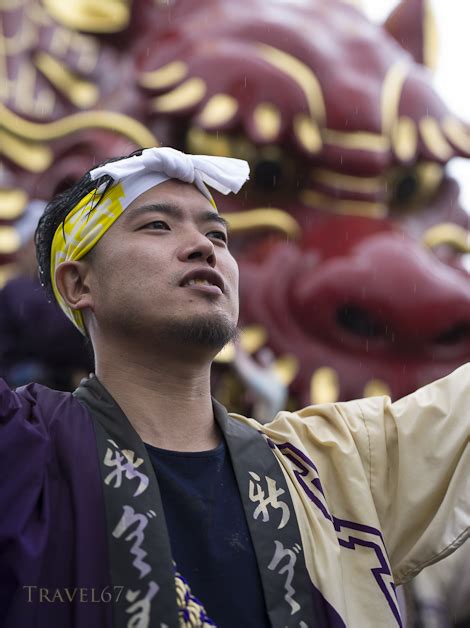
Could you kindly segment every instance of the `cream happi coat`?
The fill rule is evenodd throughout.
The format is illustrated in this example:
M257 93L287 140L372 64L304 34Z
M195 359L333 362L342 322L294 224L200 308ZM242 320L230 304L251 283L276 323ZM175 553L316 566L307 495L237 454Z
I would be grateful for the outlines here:
M254 427L275 445L273 451L286 477L297 517L304 549L306 565L313 583L349 627L380 627L401 625L394 586L406 582L426 566L449 554L469 537L470 513L470 365L465 365L447 377L431 384L394 403L387 397L377 397L342 403L315 405L294 413L280 412L270 424L264 425L237 415L231 415L239 421Z

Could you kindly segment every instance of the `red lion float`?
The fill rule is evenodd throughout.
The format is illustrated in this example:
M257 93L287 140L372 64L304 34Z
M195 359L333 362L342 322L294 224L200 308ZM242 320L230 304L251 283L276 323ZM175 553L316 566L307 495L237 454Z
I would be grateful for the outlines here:
M5 221L20 213L27 196L48 198L86 168L112 154L157 140L186 150L247 158L253 174L244 194L219 204L232 223L232 243L241 267L242 325L258 327L253 350L268 346L297 406L312 401L345 399L387 391L396 398L453 369L470 358L470 289L462 255L468 252L468 215L459 204L459 188L444 167L453 156L470 156L470 130L449 111L432 87L426 63L432 50L430 24L424 0L404 0L383 26L372 25L356 8L340 1L307 0L296 3L267 0L176 0L172 2L109 0L99 2L93 12L83 0L63 4L58 0L0 2L5 44L1 53L0 134L4 159L0 173L0 210ZM14 249L14 232L3 226L3 262Z

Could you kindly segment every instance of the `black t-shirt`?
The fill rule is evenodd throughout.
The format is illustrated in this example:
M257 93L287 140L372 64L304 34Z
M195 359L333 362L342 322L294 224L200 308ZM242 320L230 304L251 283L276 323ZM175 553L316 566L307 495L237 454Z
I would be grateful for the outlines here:
M146 446L157 476L174 559L178 570L188 582L192 592L203 604L208 615L219 628L268 628L270 624L266 611L259 572L233 467L224 441L215 450L191 453L162 450L150 445Z

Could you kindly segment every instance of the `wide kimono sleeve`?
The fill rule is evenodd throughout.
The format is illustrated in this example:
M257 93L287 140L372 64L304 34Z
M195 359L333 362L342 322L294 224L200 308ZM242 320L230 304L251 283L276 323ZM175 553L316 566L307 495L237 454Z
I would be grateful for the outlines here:
M469 536L470 516L470 364L466 364L446 377L430 384L394 403L387 397L377 397L320 407L325 419L340 425L338 431L345 443L352 439L349 457L342 464L342 472L347 475L349 459L352 469L358 453L364 470L364 479L368 483L396 582L405 582L426 566L449 554ZM297 413L305 420L316 406L312 406Z
M74 598L73 603L41 603L36 594L44 586L49 591L77 586L100 587L108 584L106 533L98 462L91 419L86 409L68 393L63 393L34 384L12 391L0 378L0 626L7 628L33 626L108 626L106 617L110 610L110 605L81 604Z
M0 567L0 625L21 577L20 572L29 569L33 563L31 555L40 552L45 540L41 523L42 515L42 506L46 504L43 493L44 487L44 477L50 452L50 441L47 426L39 413L32 412L21 396L10 390L4 380L0 380ZM31 573L32 583L37 574Z

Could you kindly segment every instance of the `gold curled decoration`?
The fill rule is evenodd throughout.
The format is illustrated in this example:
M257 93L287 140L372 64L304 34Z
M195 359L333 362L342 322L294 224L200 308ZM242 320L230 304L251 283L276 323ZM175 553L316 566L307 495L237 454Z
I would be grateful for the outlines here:
M423 41L423 56L424 64L434 72L437 68L439 52L439 36L436 18L430 0L425 0L424 5Z
M426 147L438 160L445 161L449 160L454 154L454 152L452 148L445 138L438 121L434 118L430 116L426 116L419 121L419 126L421 137Z
M294 356L289 354L285 354L276 359L272 365L274 371L279 379L285 386L289 386L293 382L299 371L299 364L298 359Z
M388 214L387 206L381 203L365 201L345 200L337 199L313 190L303 190L300 195L301 201L306 205L315 209L323 208L339 214L364 216L372 218L383 218Z
M47 12L52 16L54 20L73 30L84 31L91 33L115 33L121 31L128 25L130 17L130 0L68 0L65 2L62 0L41 0Z
M389 68L383 81L381 97L381 109L382 133L386 136L390 136L392 130L398 118L400 101L403 88L408 72L408 65L402 61L398 61Z
M364 388L363 395L364 397L387 396L391 397L391 390L387 383L382 380L378 379L370 379L366 384Z
M242 349L244 351L250 355L256 353L265 343L267 339L267 332L262 326L256 325L252 325L243 328L240 333L239 342ZM218 363L230 363L234 361L236 354L235 346L233 342L230 342L215 356L214 361Z
M39 144L14 135L0 126L0 154L4 154L15 163L24 169L35 173L42 172L48 168L52 163L53 159L53 155L52 151L48 146Z
M22 190L13 188L13 189L0 188L0 220L15 220L22 214L28 200L28 195Z
M235 344L231 341L226 344L223 348L215 357L213 361L220 364L228 364L234 361L236 355Z
M431 249L444 244L452 246L457 251L463 253L470 253L470 232L466 229L454 223L441 223L436 225L435 225L426 230L422 237L422 241L425 246Z
M231 233L237 233L256 230L270 229L282 232L290 238L297 239L300 237L301 231L300 227L296 220L289 214L283 210L272 208L257 208L252 210L235 212L222 214L229 224Z
M112 131L124 136L141 146L154 146L157 142L155 136L142 124L136 120L122 113L101 110L81 112L67 116L55 121L43 124L28 121L15 114L0 103L0 128L4 128L19 137L32 141L39 142L55 140L75 132L93 128Z
M367 194L378 194L384 189L384 182L382 178L378 177L358 177L350 175L345 175L335 171L318 168L313 168L311 174L312 181L318 182L329 186L335 189L339 189L351 192L355 192Z
M0 289L4 287L7 282L14 277L19 273L19 267L15 264L5 264L0 267Z
M434 195L442 182L444 175L444 169L441 164L433 162L423 162L416 164L416 172L420 187L424 193L428 198Z
M393 150L398 159L402 162L408 162L413 160L416 155L418 142L418 133L416 124L412 119L406 116L401 116L394 126L391 133Z
M238 104L235 98L227 94L219 93L221 94L216 94L210 98L197 118L197 122L203 126L210 128L219 127L231 121L238 111Z
M319 127L313 119L305 114L299 113L294 116L293 125L295 136L300 144L308 153L313 154L318 153L322 147L322 136Z
M311 402L316 404L327 403L332 403L337 401L339 397L339 381L337 373L335 369L328 367L320 367L312 374L310 385L310 394Z
M254 124L259 135L264 141L274 141L278 137L281 126L281 115L279 109L274 105L270 103L260 103L254 108L253 117Z
M89 81L83 79L67 68L55 58L47 53L43 52L38 52L35 56L35 63L37 67L54 86L57 90L66 96L73 104L82 109L89 108L96 104L99 97L99 91L96 85Z
M14 227L10 226L2 226L0 229L0 254L8 255L13 253L17 251L20 246L21 242L20 237L17 231Z
M365 150L371 152L387 152L390 148L390 142L389 138L383 135L375 133L358 131L350 132L343 132L331 129L323 129L322 134L325 144L353 150Z
M241 347L246 353L251 354L255 353L267 342L267 333L264 327L257 325L251 325L245 327L241 330L239 340Z
M143 72L138 78L138 84L145 88L158 90L168 88L176 84L181 81L187 76L188 70L187 64L179 60L175 60L160 68L153 71Z
M317 121L321 126L325 126L326 122L326 108L321 86L320 82L312 70L306 64L295 57L277 48L259 42L257 46L261 58L279 70L287 75L298 85L305 95L308 105L311 117Z
M196 127L191 127L188 132L186 139L186 145L188 152L195 154L208 154L216 156L232 156L231 144L229 138L223 134L218 134L208 133L204 130Z
M152 100L153 110L160 113L168 113L180 111L196 105L204 98L207 90L206 83L200 78L194 77L189 79L168 93L157 97Z
M455 117L448 115L441 122L442 129L449 141L461 151L465 153L470 153L470 127Z

